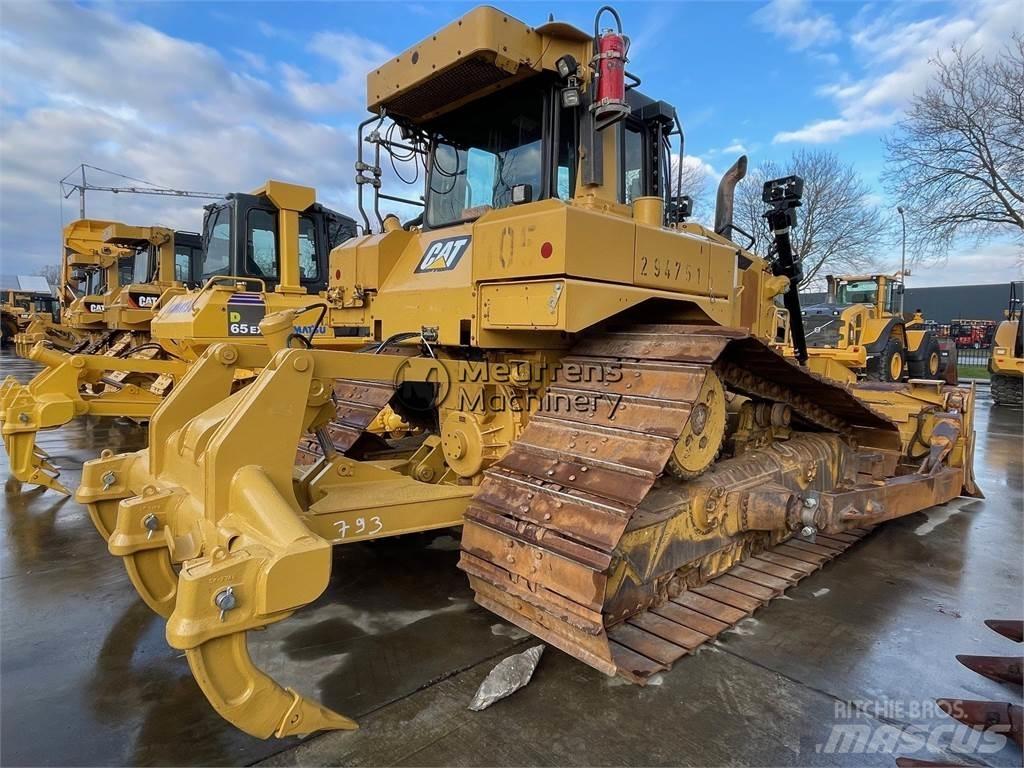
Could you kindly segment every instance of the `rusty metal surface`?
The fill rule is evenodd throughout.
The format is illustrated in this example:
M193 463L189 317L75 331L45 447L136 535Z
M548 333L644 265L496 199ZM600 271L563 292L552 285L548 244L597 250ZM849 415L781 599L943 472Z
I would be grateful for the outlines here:
M993 729L1008 736L1020 746L1024 746L1024 707L1014 703L977 700L955 699L936 699L938 706L950 716L962 723L978 730L986 730Z
M1009 657L986 655L970 655L962 654L956 656L957 660L967 668L995 681L1021 686L1024 682L1022 678L1022 666L1024 666L1024 656Z
M986 626L1001 635L1018 643L1024 642L1024 621L1016 620L1006 620L990 619L985 621Z
M533 418L509 452L490 470L466 513L461 566L488 607L591 664L606 669L611 665L632 681L663 668L711 634L646 609L665 604L653 587L656 566L662 574L712 556L730 543L728 539L689 540L667 532L663 544L647 543L624 554L617 549L626 531L642 538L646 528L665 523L687 500L663 489L661 476L709 374L723 376L732 390L790 405L797 422L813 429L851 434L858 429L875 429L898 447L900 437L894 425L844 389L799 369L758 341L736 330L695 326L636 326L582 339L565 359L582 370L618 372L619 376L592 376L584 383L555 383L547 390L542 415ZM848 539L824 538L818 544L787 544L764 554L780 558L751 564L695 587L685 600L707 600L704 613L696 604L678 606L726 626L749 614L846 548L856 537ZM625 557L643 583L608 582L610 562ZM589 397L592 409L559 409L559 399ZM846 479L842 474L821 478L824 491ZM807 459L836 449L830 445L814 446ZM643 503L648 499L664 499L650 507ZM638 655L654 663L644 667ZM621 398L615 408L609 395Z
M395 392L393 383L338 379L333 384L333 397L335 404L335 416L323 431L337 453L345 453L353 447L379 413L389 403ZM297 452L296 465L303 466L314 464L322 455L322 450L315 436L302 439Z

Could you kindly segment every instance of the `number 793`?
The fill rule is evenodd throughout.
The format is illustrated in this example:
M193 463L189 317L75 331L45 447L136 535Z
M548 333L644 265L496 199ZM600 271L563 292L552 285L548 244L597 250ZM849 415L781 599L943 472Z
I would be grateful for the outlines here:
M383 528L383 523L379 516L374 515L368 518L360 517L351 522L343 519L333 523L338 530L339 537L343 539L348 537L348 535L359 536L365 535L372 536L380 532Z

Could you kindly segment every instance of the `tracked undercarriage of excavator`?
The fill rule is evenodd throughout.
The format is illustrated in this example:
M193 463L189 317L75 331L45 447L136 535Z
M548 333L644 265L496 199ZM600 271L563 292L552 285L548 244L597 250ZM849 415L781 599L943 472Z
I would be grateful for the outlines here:
M847 387L818 377L773 350L800 321L776 305L776 296L793 304L798 266L787 235L799 203L797 180L782 180L765 191L777 258L768 261L730 241L732 190L746 161L725 176L716 230L684 221L685 205L667 179L671 139L683 139L673 108L623 84L626 45L619 32L595 30L593 36L559 22L531 28L492 8L479 8L369 74L370 158L360 157L358 171L379 200L380 152L414 153L427 170L425 210L417 222L378 217L379 232L357 237L332 251L325 323L366 337L359 352L318 349L294 336L294 310L268 315L260 326L270 351L232 343L210 345L153 415L147 451L103 457L86 465L78 495L144 601L167 620L167 642L183 651L203 692L221 715L247 732L263 738L356 726L351 720L280 685L253 665L246 648L246 632L283 620L317 598L329 583L332 545L462 524L461 561L480 604L607 674L643 682L850 546L872 526L977 491L973 481L973 392L935 382ZM260 370L250 386L234 391L237 369ZM394 421L403 435L389 441L379 425ZM383 123L386 112L401 138Z

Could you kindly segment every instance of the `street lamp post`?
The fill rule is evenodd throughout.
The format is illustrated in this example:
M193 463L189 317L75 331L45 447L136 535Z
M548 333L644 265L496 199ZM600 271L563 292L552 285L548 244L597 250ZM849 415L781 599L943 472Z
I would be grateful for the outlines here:
M902 289L900 295L900 315L903 316L904 312L905 271L906 243L906 233L905 212L903 206L898 206L897 210L901 217L902 227L901 267L900 272L900 279Z

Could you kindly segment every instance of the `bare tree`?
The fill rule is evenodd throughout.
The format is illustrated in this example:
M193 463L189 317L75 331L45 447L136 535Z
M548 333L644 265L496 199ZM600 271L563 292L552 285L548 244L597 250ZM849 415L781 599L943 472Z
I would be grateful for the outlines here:
M683 158L681 184L679 173L679 155L673 155L671 162L670 188L675 195L685 195L691 197L693 204L692 216L699 219L705 217L708 213L708 203L709 175L705 165L698 158L687 156Z
M803 264L802 287L821 282L825 275L869 271L878 267L879 256L889 242L889 225L874 203L869 189L851 165L844 163L832 152L826 150L800 151L793 154L784 167L769 161L751 172L737 187L734 213L736 225L752 238L751 249L765 256L772 241L764 216L766 207L761 197L763 184L767 180L796 174L804 179L803 203L798 212L792 241ZM737 232L733 236L746 246L743 235Z
M888 166L883 178L889 192L908 209L908 247L915 258L941 258L957 237L983 238L1008 234L1024 242L1024 35L1015 34L1007 47L991 58L957 47L933 60L935 79L925 92L914 97L906 116L894 134L886 140Z
M49 264L42 267L38 270L37 274L45 278L51 287L58 289L61 283L62 270L60 264Z

